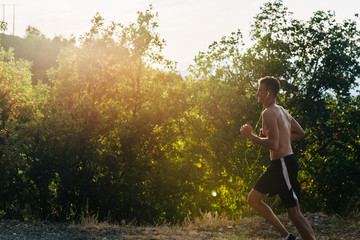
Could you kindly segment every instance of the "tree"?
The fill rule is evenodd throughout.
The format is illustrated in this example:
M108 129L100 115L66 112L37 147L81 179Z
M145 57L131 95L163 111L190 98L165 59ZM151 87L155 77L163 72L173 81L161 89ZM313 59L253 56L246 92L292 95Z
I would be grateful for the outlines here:
M179 179L169 179L168 174L179 169L172 159L168 158L164 152L177 138L168 135L175 132L177 119L181 116L186 108L186 88L180 76L171 70L171 61L164 61L160 54L163 44L155 31L157 23L151 9L144 12L139 12L138 21L128 26L113 23L109 26L104 26L103 19L99 13L94 17L92 30L81 38L80 47L71 46L61 54L58 60L59 67L52 70L50 75L53 86L50 92L51 97L43 109L44 118L40 119L36 136L36 146L29 155L33 159L37 159L31 167L32 177L42 194L39 204L43 210L42 215L64 220L79 219L86 214L98 214L101 220L111 215L115 219L131 219L135 217L141 221L147 221L176 218L175 210L181 202L168 201L177 191L180 186ZM150 64L157 64L171 71L152 68Z
M7 27L7 23L3 21L0 21L0 31L6 31Z
M344 101L332 99L328 99L327 106L330 116L327 120L322 121L318 120L314 127L309 130L307 136L307 147L302 161L304 170L302 174L304 194L306 198L306 207L314 211L323 211L331 213L341 213L346 216L350 216L354 210L359 209L360 192L358 175L360 174L360 168L359 164L360 156L359 151L360 147L359 134L360 129L359 122L359 97L353 98L349 101Z
M325 103L329 93L334 93L337 98L349 99L351 89L357 85L356 80L359 76L360 70L358 59L360 52L358 39L359 33L356 20L346 20L342 23L336 22L334 13L321 11L315 12L309 21L305 22L290 18L291 14L280 0L265 4L262 12L255 17L253 33L255 59L264 59L266 65L282 66L275 68L269 67L267 75L274 75L281 79L284 102L291 111L295 113L295 107L300 120L305 127L310 127L313 122L320 118L327 118ZM270 69L280 69L274 72Z
M26 32L26 36L24 37L29 38L36 38L40 39L45 38L45 35L44 34L40 32L40 30L35 27L29 26L28 26L25 32Z
M346 20L341 23L336 22L334 13L319 11L308 21L304 22L292 18L292 13L284 6L282 1L272 1L264 4L259 14L255 16L251 32L252 46L246 50L240 49L241 32L231 34L229 38L223 37L220 42L214 42L206 53L200 52L195 59L195 65L191 67L192 75L188 77L193 81L199 81L198 85L203 87L199 96L198 103L206 102L203 112L206 120L210 115L214 122L229 117L228 113L239 112L234 121L239 126L244 119L256 126L257 119L253 117L260 113L260 109L253 105L256 80L267 75L272 75L280 79L282 86L282 91L279 97L280 101L301 124L308 133L319 127L321 122L327 122L333 113L329 110L334 107L333 100L341 106L342 103L351 102L350 106L356 102L351 101L350 90L357 85L356 81L359 77L359 33L356 20ZM321 163L319 158L313 160L314 156L305 152L308 146L317 146L310 149L316 149L321 146L317 140L313 139L313 135L305 141L301 141L295 144L295 150L303 161L315 161L312 167ZM261 167L266 164L266 160L258 155L255 149L250 166L256 166L255 171L244 171L249 178L246 182L248 187L261 171ZM237 140L233 139L228 143L230 133L216 141L218 147L224 142L234 151L236 146L243 146L237 150L244 149L244 143L232 145ZM221 103L227 102L231 99L242 99L230 108L224 107ZM231 95L221 87L237 89L239 95ZM315 172L303 165L302 181L307 181L306 171ZM334 152L327 152L337 161L332 162L341 164L340 157ZM335 206L339 202L329 204L325 209L339 211ZM215 132L223 128L219 125L215 125ZM332 199L336 199L336 192L331 192ZM322 195L317 201L324 201L325 195ZM223 157L221 150L217 149L216 153ZM349 179L349 185L354 186ZM343 139L345 145L348 142ZM356 145L350 142L350 146ZM229 148L226 152L232 152ZM225 160L222 164L226 162L231 160ZM341 202L347 201L343 198ZM348 167L344 166L343 171Z
M31 122L34 118L36 114L37 98L37 93L40 88L31 85L31 81L30 62L23 60L15 60L13 50L5 51L1 46L0 51L0 141L0 154L1 176L0 182L1 188L0 194L1 198L1 216L8 218L21 218L29 214L27 206L33 201L33 188L31 182L28 182L27 173L29 166L27 157L24 150L24 146L31 146L32 142L32 137L28 131L32 126Z
M310 20L303 22L293 18L281 1L274 1L265 4L255 17L251 33L253 45L245 49L239 30L212 43L207 51L198 53L188 75L184 80L175 70L175 64L161 56L165 43L157 33L158 21L151 8L139 13L137 21L126 26L115 23L105 26L103 17L97 13L92 21L93 26L80 40L79 45L69 44L61 51L56 63L48 73L48 85L32 82L29 61L15 59L14 50L0 50L0 198L1 204L0 215L11 218L26 219L32 218L68 221L79 220L85 216L96 216L101 220L132 220L136 218L138 222L178 222L187 217L193 218L206 211L237 218L251 213L247 207L246 196L257 178L269 162L267 150L254 146L239 135L239 128L245 122L251 122L257 132L261 126L261 110L255 95L257 80L265 75L274 75L280 79L283 89L278 99L306 129L307 138L296 145L294 151L300 155L301 170L300 175L304 197L303 206L309 210L337 213L359 207L359 183L356 178L359 173L359 97L353 97L349 93L359 75L359 33L355 19L337 23L332 12L316 12ZM36 46L40 43L62 45L62 38L47 39L35 28L29 28L29 34L24 40ZM279 206L275 200L272 205Z
M15 58L20 59L25 59L32 62L31 69L32 75L32 81L35 86L38 81L49 84L51 83L48 81L47 72L50 68L58 66L56 60L59 53L62 49L69 45L73 45L76 41L73 39L66 39L60 36L57 36L52 39L48 38L36 28L29 26L26 31L26 36L23 38L17 36L1 34L1 44L6 50L12 48L14 49L14 54Z

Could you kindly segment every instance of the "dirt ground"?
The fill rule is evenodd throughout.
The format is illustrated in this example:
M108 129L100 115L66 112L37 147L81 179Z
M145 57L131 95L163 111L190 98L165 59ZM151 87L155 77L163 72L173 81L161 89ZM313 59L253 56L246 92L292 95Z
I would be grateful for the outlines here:
M4 220L0 220L0 239L24 239L37 240L41 239L52 240L63 239L70 240L95 239L108 240L112 239L151 240L163 240L167 239L180 240L240 240L281 239L278 234L273 228L260 217L254 217L233 221L212 219L204 221L188 223L182 226L171 226L166 224L159 226L137 226L124 224L111 224L88 221L82 224L75 225L71 224L38 223L22 222L15 222ZM305 215L313 227L318 240L338 240L342 239L351 240L356 240L360 239L360 221L352 220L344 220L338 216L327 216L322 214ZM298 235L296 230L285 215L279 217L289 230Z

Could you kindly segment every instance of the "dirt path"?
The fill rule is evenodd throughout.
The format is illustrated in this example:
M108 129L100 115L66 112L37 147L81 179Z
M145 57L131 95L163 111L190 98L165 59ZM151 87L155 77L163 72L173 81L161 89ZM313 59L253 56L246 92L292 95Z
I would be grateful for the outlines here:
M13 222L0 220L0 239L6 239L13 240L20 239L41 240L39 239L54 240L62 239L69 240L95 239L108 240L116 239L147 240L163 240L167 239L180 240L241 240L280 239L278 234L260 217L248 218L235 221L217 222L212 222L189 224L186 226L166 226L168 225L144 227L112 225L105 223L79 225L40 223ZM339 217L331 217L321 214L313 214L307 216L316 233L318 240L338 240L342 239L351 240L356 240L360 239L360 221L347 221L343 220ZM292 232L297 233L293 225L288 221L286 216L279 216L284 223Z

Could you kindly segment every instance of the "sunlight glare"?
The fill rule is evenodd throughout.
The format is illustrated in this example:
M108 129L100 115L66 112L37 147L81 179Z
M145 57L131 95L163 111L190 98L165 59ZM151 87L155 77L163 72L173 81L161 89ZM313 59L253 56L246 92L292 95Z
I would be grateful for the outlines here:
M217 192L214 190L212 190L211 193L212 196L215 197L217 196Z

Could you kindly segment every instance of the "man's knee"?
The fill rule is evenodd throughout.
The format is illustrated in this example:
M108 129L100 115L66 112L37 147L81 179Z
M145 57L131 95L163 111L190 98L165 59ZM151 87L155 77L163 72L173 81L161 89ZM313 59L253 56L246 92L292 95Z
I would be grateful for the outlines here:
M288 212L289 219L293 222L297 222L297 221L299 218L299 214L295 213L292 213Z
M290 219L292 222L296 222L298 220L303 217L299 207L299 205L294 206L296 207L290 208L288 210L288 215Z
M264 195L259 192L253 189L254 190L251 190L248 196L247 200L248 204L253 208L257 208L255 207L257 206L261 203L263 196Z
M255 201L252 195L250 194L252 193L250 193L247 198L247 203L252 207L254 206L252 205L256 202Z

